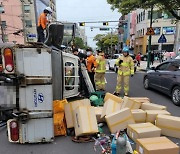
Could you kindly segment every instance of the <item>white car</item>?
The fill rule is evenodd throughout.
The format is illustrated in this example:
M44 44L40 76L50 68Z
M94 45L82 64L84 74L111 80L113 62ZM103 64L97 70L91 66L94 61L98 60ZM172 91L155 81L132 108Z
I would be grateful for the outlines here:
M116 73L118 69L118 67L116 65L116 60L121 56L123 55L121 54L114 54L112 58L112 60L111 58L108 62L109 70L111 70L111 69L115 71Z

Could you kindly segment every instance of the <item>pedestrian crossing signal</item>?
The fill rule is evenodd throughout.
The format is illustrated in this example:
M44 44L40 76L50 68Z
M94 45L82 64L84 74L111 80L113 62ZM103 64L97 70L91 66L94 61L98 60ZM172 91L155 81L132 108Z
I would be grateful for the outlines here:
M81 26L85 26L85 22L82 22L78 24Z
M105 26L108 26L108 22L103 22L104 27Z

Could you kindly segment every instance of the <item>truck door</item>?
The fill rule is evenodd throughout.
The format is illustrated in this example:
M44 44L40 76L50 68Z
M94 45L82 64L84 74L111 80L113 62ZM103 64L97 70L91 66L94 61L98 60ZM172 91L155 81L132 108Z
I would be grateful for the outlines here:
M78 64L78 57L68 53L63 53L63 57L64 73L64 97L67 98L77 96L79 93L79 77L78 73L79 69Z

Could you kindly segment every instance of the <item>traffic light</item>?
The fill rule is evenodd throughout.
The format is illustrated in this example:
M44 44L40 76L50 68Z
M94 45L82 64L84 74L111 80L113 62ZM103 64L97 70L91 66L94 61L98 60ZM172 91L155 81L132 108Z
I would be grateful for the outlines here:
M79 26L85 26L85 22L81 22L80 21Z
M103 22L104 27L105 26L108 26L108 22Z

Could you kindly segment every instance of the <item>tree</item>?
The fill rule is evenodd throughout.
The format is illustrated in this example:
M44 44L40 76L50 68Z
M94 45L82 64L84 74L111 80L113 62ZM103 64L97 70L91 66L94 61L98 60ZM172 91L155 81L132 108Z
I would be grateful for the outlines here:
M111 4L112 7L110 8L114 9L118 9L118 11L125 15L134 10L140 8L146 9L151 8L152 4L153 5L157 6L160 10L162 10L166 12L168 11L170 13L178 20L180 20L180 16L178 14L178 10L180 7L180 0L107 0L108 3Z
M84 49L85 48L85 44L82 38L78 37L77 36L74 40L74 45L77 49L78 48Z
M109 48L110 50L111 46L113 46L117 45L118 41L118 36L114 34L109 34L111 33L104 35L106 34L98 34L95 36L93 40L98 42L95 44L99 47L98 48L102 49L104 51L108 51Z

